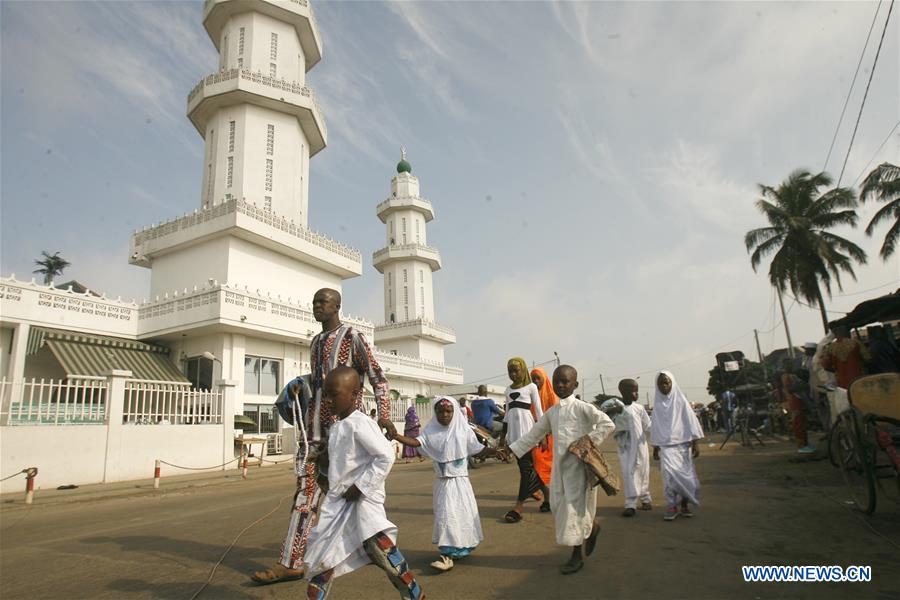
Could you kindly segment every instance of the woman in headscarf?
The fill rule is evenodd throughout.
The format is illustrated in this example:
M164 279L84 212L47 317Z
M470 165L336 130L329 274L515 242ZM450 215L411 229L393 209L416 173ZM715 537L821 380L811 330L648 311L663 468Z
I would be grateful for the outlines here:
M536 367L530 371L531 380L539 390L541 410L545 414L549 408L558 403L559 399L553 390L552 383L544 368ZM548 435L546 439L546 451L536 446L532 451L535 471L545 485L549 487L552 471L553 443L552 435ZM541 512L550 512L549 500L546 496L540 508Z
M503 431L500 442L501 446L513 443L531 430L535 423L543 414L539 390L531 380L527 366L523 358L515 357L508 360L507 369L511 384L506 390L506 399ZM533 455L530 451L517 459L520 475L519 488L515 507L504 516L505 522L514 523L521 521L525 500L538 491L542 492L544 502L548 497L547 487L535 471ZM545 442L541 441L540 447L546 448Z
M408 438L417 438L420 434L420 430L421 424L414 405L408 408L405 418L404 436ZM417 447L404 444L402 455L404 463L408 463L410 459L417 458L421 461L424 460Z
M704 437L701 426L688 400L677 384L673 375L667 371L661 371L657 377L650 432L650 442L653 447L653 460L659 460L667 508L663 519L669 521L674 520L677 516L692 517L693 513L688 506L689 502L699 506L699 481L692 460L700 455L697 441Z
M454 567L454 561L469 555L483 539L481 524L475 497L468 475L468 457L492 455L497 451L485 447L477 439L457 401L447 395L433 400L433 417L425 427L423 432L416 440L401 436L394 438L403 443L417 447L427 456L432 458L435 474L433 489L433 510L435 518L432 542L438 546L440 557L430 565L440 571L447 571Z

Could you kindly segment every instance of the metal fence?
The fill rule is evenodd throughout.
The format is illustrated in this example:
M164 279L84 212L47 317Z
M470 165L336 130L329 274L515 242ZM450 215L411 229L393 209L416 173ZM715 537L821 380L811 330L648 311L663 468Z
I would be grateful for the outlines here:
M193 390L189 383L140 380L127 380L125 384L123 422L131 424L169 424L173 425L194 424L221 424L223 420L223 393L215 391Z
M417 403L410 399L399 399L390 401L390 418L393 423L404 423L407 411L410 406L415 406L420 423L424 426L433 416L432 405L430 400L426 403ZM366 414L370 413L372 409L377 409L377 405L373 397L366 397L363 402Z
M3 423L7 425L68 425L101 424L106 423L108 391L108 381L104 378L86 378L62 380L49 380L33 378L29 381L9 381L4 378L0 381L0 399L5 412Z

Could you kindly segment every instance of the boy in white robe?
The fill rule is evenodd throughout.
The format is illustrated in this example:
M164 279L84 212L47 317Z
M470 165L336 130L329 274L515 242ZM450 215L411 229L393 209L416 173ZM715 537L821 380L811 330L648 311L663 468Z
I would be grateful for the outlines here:
M640 510L651 510L652 506L649 488L649 466L648 436L651 426L651 420L643 406L636 402L639 396L639 389L637 381L630 379L624 379L619 382L618 387L624 406L622 410L623 416L627 416L628 431L624 435L616 437L618 454L622 475L622 481L625 498L625 506L622 517L631 517L635 516L638 498L640 500Z
M360 385L358 372L351 367L338 367L330 372L324 381L323 394L340 420L331 426L328 442L328 491L319 509L318 521L311 532L304 559L304 566L310 578L306 593L309 600L324 600L329 592L334 578L359 568L371 562L383 570L404 600L420 600L424 595L408 568L407 562L395 544L397 527L386 519L384 481L394 462L394 451L376 423L355 408L355 397Z
M606 415L594 406L576 398L573 393L577 387L577 371L569 365L562 365L555 370L553 376L553 386L560 402L548 409L531 430L509 446L510 450L518 456L522 456L541 441L548 434L552 434L554 439L552 472L550 486L550 504L555 521L556 543L573 548L571 558L559 568L562 574L575 573L583 567L583 555L590 556L594 549L600 528L596 518L596 489L589 485L584 463L568 451L570 444L586 435L596 444L600 444L614 429L614 424Z
M667 507L663 520L670 521L679 516L694 517L687 503L699 504L699 481L692 460L700 455L697 441L703 438L703 432L699 422L690 404L669 371L661 371L656 379L656 387L650 435L650 443L654 446L653 459L660 460L660 466Z
M416 439L394 434L393 438L408 446L417 447L426 456L432 459L435 473L433 489L433 510L435 518L432 542L437 545L440 553L439 559L431 563L432 567L443 572L453 569L454 561L468 556L484 538L475 497L468 475L468 458L497 455L496 450L487 448L477 439L473 430L469 425L463 408L450 395L433 399L433 417Z

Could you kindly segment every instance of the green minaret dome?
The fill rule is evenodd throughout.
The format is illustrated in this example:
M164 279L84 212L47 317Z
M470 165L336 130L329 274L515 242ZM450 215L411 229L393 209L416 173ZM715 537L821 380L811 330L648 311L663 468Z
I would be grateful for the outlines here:
M401 147L401 159L396 168L398 174L401 173L411 173L412 169L411 165L406 159L406 152L404 147Z

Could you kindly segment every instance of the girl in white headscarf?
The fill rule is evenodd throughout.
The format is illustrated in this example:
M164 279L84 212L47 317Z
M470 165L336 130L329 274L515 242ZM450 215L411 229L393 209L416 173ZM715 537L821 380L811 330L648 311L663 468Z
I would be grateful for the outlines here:
M661 371L657 377L650 433L650 443L654 446L653 456L654 460L660 460L660 466L667 506L664 519L668 521L674 520L677 516L690 517L694 516L687 503L699 505L699 482L693 462L699 455L698 440L703 438L703 432L699 422L687 399L677 384L673 375L667 371Z
M434 461L435 479L433 487L433 510L435 518L432 542L438 546L441 556L430 565L440 571L447 571L454 567L454 560L468 556L483 539L481 524L475 497L468 475L468 456L494 456L497 451L487 448L478 441L457 401L453 397L443 396L433 400L434 418L430 420L418 438L409 438L399 435L392 437L403 444L419 448L422 453Z

